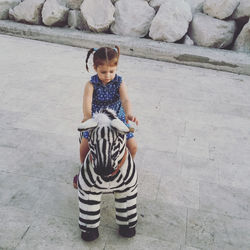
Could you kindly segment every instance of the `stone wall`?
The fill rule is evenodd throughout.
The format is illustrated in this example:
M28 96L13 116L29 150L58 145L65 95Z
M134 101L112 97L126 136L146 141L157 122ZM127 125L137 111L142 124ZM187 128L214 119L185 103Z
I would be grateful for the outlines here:
M90 32L99 32L112 33L123 36L144 37L159 41L183 43L189 45L196 45L215 48L221 48L230 49L243 52L250 52L250 0L0 0L0 19L10 19L18 22L22 22L36 25L57 26L66 26L73 29L86 30Z

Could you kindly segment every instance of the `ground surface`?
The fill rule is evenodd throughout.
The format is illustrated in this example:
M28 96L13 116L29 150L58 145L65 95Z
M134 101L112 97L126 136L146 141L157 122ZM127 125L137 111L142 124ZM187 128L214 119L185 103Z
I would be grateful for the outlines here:
M118 236L114 215L114 203L112 195L103 196L100 238L92 243L86 243L81 240L78 225L78 210L77 193L72 187L72 178L79 170L77 125L82 118L81 109L83 86L93 73L86 73L84 66L86 50L72 47L0 35L0 181L0 249L32 250L37 249L75 249L179 249L184 250L207 249L250 249L250 166L250 76L241 75L179 65L133 57L121 56L118 72L127 84L134 111L140 121L136 136L139 146L136 162L139 175L138 218L137 234L135 238L127 240Z

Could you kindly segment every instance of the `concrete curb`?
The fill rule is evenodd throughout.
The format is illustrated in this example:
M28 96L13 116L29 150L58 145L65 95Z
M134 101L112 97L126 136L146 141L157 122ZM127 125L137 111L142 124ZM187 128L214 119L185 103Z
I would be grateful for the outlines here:
M180 64L224 71L241 74L250 75L250 54L224 50L206 48L197 46L192 46L170 43L160 42L142 38L125 37L111 34L99 34L75 30L67 28L49 27L19 23L8 20L0 20L0 33L3 34L10 35L37 40L73 46L77 47L88 48L104 46L111 46L118 45L121 49L121 53L125 55L133 56L170 62Z

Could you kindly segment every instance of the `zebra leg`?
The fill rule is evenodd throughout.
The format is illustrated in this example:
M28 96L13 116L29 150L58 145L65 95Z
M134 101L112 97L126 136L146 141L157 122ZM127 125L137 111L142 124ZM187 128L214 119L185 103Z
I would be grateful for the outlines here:
M79 205L79 226L82 232L81 235L82 239L86 241L92 241L98 238L99 236L98 227L100 223L100 206L102 193L93 193L89 191L86 191L78 189Z
M116 218L116 222L119 226L119 233L121 236L128 237L133 237L136 233L135 229L137 221L137 211L136 206L137 190L137 186L136 186L124 192L125 191L117 191L114 193L115 197Z

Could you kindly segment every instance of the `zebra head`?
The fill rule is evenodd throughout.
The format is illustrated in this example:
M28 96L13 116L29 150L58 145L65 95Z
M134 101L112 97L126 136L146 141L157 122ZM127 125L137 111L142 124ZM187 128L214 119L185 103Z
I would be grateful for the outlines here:
M126 150L126 135L129 131L129 128L119 119L117 117L113 111L108 109L105 109L98 113L95 113L93 117L80 125L78 129L80 131L89 131L89 144L90 152L92 160L94 166L94 170L98 175L105 176L111 175L116 170L124 155Z

